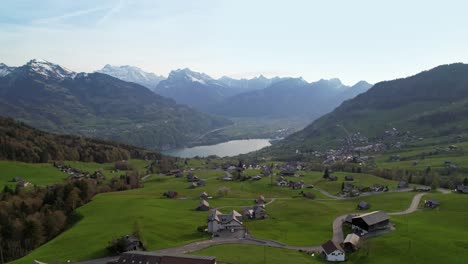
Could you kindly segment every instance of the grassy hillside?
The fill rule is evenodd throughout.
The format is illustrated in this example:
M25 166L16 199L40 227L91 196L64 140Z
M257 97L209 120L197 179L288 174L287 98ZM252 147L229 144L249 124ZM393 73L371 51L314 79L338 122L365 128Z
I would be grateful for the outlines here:
M272 153L287 152L292 153L297 149L306 152L312 149L321 149L339 146L341 141L351 134L358 132L367 137L373 139L379 138L387 130L396 128L400 131L409 131L411 135L418 137L440 137L450 135L458 135L468 131L468 68L468 64L459 64L443 65L407 78L378 83L366 92L346 101L332 112L320 118L300 132L296 133L269 149Z
M6 185L13 187L17 184L11 180L15 177L18 176L26 181L30 182L35 185L48 185L59 182L63 181L67 176L66 174L60 171L48 163L30 164L26 163L9 161L0 161L0 188L2 188Z
M46 163L50 160L63 160L93 162L103 163L134 158L145 159L143 158L154 159L161 154L128 145L102 140L85 138L77 136L58 135L41 131L9 118L0 117L0 159L14 160L28 162L39 162Z
M153 175L144 184L144 188L124 192L100 194L90 203L76 210L83 218L70 229L15 263L29 263L33 258L45 261L62 260L81 260L106 256L106 244L112 237L124 235L131 232L135 221L139 222L145 240L149 249L157 249L186 244L192 241L207 239L207 235L196 231L197 227L206 223L207 212L198 212L193 210L200 200L197 196L204 190L215 197L208 200L212 207L225 207L220 210L241 210L242 206L253 205L253 199L262 193L267 199L280 198L267 207L272 217L268 220L246 223L249 229L255 236L303 246L321 244L331 236L331 222L337 216L354 210L358 200L348 201L329 201L329 198L313 190L318 200L308 200L300 197L299 191L275 186L271 187L266 179L256 182L221 182L216 178L225 174L221 171L211 170L194 171L206 181L206 186L195 189L187 189L188 183L185 179ZM399 194L393 193L378 195L369 199L375 209L401 210L407 207L413 194ZM170 189L177 190L182 199L170 200L162 197L162 193ZM216 191L223 186L227 186L231 190L228 195L220 197ZM306 181L314 180L305 176ZM83 244L84 239L88 242Z

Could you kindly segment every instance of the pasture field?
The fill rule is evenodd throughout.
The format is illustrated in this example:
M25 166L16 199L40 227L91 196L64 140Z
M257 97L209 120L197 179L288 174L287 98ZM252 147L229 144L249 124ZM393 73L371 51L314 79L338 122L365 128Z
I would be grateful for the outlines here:
M56 183L64 180L68 175L53 167L51 163L35 163L37 164L19 162L9 161L0 161L0 188L3 188L6 184L12 187L16 187L16 183L11 181L14 177L18 176L25 180L30 182L35 185L46 185Z
M172 176L152 175L144 182L144 188L97 195L94 200L76 211L83 218L72 227L51 241L40 247L27 256L13 263L29 263L34 259L49 262L57 260L63 262L69 260L76 261L102 257L107 255L105 248L112 238L131 233L136 221L140 225L144 240L149 250L167 248L187 244L194 241L208 239L209 235L196 231L197 227L206 224L207 212L198 212L194 209L200 201L198 195L204 190L214 197L208 201L212 207L218 208L222 211L239 210L243 207L252 205L254 198L261 194L269 201L276 198L266 209L271 216L268 220L246 221L247 228L255 237L276 240L287 244L305 246L320 245L332 236L332 222L334 218L347 212L354 212L358 200L333 200L312 189L317 196L317 200L304 199L299 195L299 191L284 187L270 186L268 180L237 182L225 182L217 179L221 171L212 171L212 176L202 170L195 173L206 176L206 186L188 190L188 181L184 178L176 178ZM372 205L371 209L402 210L408 206L413 194L409 193L387 193L366 198ZM179 191L179 199L164 199L162 193L170 189ZM222 186L230 187L230 192L224 196L217 195L217 190Z

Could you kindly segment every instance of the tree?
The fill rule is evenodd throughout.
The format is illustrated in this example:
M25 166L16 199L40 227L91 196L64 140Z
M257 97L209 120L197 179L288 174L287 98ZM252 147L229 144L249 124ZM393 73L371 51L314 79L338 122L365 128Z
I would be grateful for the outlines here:
M328 179L330 177L329 168L325 168L323 177L324 179Z
M468 186L468 178L465 177L463 181L463 185Z
M65 201L65 203L68 209L68 211L72 211L78 207L81 204L80 191L78 188L73 188L69 193Z

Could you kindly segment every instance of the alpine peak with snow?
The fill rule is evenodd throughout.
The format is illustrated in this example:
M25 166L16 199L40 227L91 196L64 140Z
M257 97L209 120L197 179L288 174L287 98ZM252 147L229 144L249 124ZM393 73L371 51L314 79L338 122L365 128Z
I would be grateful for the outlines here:
M16 68L15 73L17 69L18 70L24 73L31 75L38 75L45 79L52 80L61 81L68 78L74 78L76 75L76 73L57 64L52 63L48 61L41 59L32 59L26 64L20 67Z
M132 82L142 85L148 88L153 90L157 86L159 82L165 79L165 77L149 72L147 72L137 67L133 66L126 65L120 66L114 66L107 63L102 69L97 71L101 73L107 74L125 81Z

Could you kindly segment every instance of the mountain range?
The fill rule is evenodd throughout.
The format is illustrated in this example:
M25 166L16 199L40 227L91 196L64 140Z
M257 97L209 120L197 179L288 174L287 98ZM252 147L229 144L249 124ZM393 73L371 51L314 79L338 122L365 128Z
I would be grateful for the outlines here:
M333 111L318 119L301 131L291 135L268 150L272 152L287 152L291 154L296 150L307 151L323 148L330 148L338 146L342 140L356 133L371 139L379 136L387 131L395 129L399 131L407 132L416 137L439 137L460 135L468 132L468 64L457 63L448 65L442 65L427 71L405 78L377 83L367 91L350 100L344 102Z
M148 76L149 74L135 67L125 66L125 70L130 68L134 71L117 71L118 67L107 65L99 71L127 81L132 81L144 85L160 95L174 99L178 103L188 105L204 112L230 117L266 117L281 118L294 116L312 120L332 110L342 102L366 91L372 85L362 81L351 87L342 84L339 79L321 80L309 83L300 78L278 77L268 78L261 76L250 79L236 79L225 76L218 79L213 78L206 74L193 71L187 68L171 71L167 79L161 80L161 76L156 80L145 83L133 76Z
M213 129L230 124L228 120L199 112L189 107L177 104L172 100L156 94L145 87L135 83L128 82L100 73L77 73L52 63L41 60L31 60L25 65L18 67L9 67L2 65L2 72L6 73L0 79L0 114L18 119L37 128L53 132L84 135L93 137L109 139L151 149L165 149L183 146L189 141Z

